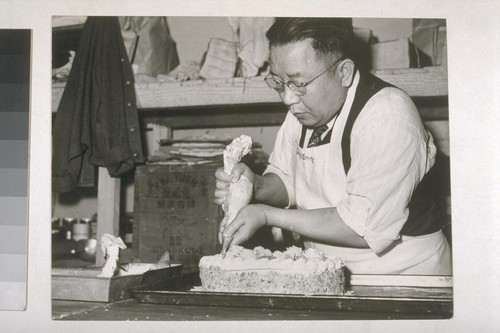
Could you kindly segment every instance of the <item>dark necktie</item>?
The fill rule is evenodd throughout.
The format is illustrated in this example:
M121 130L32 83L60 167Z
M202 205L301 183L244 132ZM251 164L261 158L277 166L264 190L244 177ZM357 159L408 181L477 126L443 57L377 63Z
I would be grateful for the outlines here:
M324 126L314 129L309 141L308 146L308 147L312 147L316 146L320 143L322 134L329 129L327 125L322 125Z

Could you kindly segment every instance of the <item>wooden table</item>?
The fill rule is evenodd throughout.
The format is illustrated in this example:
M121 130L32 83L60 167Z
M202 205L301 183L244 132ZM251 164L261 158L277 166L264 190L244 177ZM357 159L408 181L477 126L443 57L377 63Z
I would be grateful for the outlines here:
M441 319L450 318L449 316L443 317L442 315L430 314L424 315L420 314L402 313L360 312L345 312L310 310L273 309L263 308L226 308L211 306L186 306L139 303L131 299L108 304L102 303L67 301L52 301L52 320L84 320L99 321L103 320L122 321L206 321L267 320L367 320L390 319Z
M52 316L53 320L106 321L221 321L254 320L262 321L271 320L367 320L390 319L444 319L451 318L451 314L438 314L434 313L424 314L401 313L395 312L362 312L315 310L303 310L268 308L234 307L174 305L140 303L132 299L110 303L103 303L53 300L52 305Z
M139 289L134 292L134 298L110 303L87 302L63 300L52 300L52 315L54 320L69 320L166 321L250 320L352 320L361 319L365 320L388 319L450 319L453 314L453 292L451 287L425 287L373 286L352 286L344 296L315 296L218 293L198 291L190 288L174 291Z

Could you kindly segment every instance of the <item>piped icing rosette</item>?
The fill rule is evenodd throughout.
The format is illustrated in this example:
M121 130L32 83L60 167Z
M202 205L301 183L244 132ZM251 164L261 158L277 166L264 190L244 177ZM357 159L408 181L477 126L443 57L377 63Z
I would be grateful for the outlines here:
M262 246L258 246L253 249L253 252L255 256L257 259L264 258L269 258L273 256L273 252L271 250L263 248Z
M304 251L299 247L294 246L287 248L285 252L277 251L273 252L260 246L253 249L246 249L241 246L231 246L224 256L219 254L211 256L202 257L200 261L200 266L217 266L225 270L285 270L320 271L340 269L345 265L340 258L331 258L327 257L321 252L316 249L308 249Z

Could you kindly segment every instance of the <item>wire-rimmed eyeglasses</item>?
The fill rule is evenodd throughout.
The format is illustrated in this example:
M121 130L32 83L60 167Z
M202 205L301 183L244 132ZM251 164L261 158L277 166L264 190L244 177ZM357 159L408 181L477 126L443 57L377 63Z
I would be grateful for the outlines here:
M283 82L279 80L272 77L270 72L264 79L269 87L273 89L279 93L283 93L285 84L292 92L294 92L296 95L301 96L306 94L306 86L310 84L315 80L327 72L345 58L341 57L325 70L310 80L306 82L302 82L292 81Z

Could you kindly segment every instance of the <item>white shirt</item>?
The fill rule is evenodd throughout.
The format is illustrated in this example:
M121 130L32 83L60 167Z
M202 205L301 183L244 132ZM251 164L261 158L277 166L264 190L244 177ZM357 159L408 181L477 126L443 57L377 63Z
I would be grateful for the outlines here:
M289 112L278 133L274 148L269 159L270 164L264 173L273 173L280 177L288 191L289 205L304 209L328 207L336 207L340 216L347 225L366 240L373 252L380 253L400 238L399 232L408 218L409 211L407 207L411 194L419 182L434 163L436 149L431 136L424 128L417 109L408 95L396 88L384 88L372 97L367 103L355 122L351 135L351 166L346 176L343 167L341 145L343 129L354 98L355 91L359 81L359 73L357 73L337 120L328 124L334 125L330 143L328 144L329 154L308 155L308 151L298 148L302 127L298 120ZM329 161L322 161L327 167L313 175L318 180L313 191L321 197L309 201L297 200L297 168L297 163L293 160L301 153L300 160L320 163L319 159L327 158ZM312 130L307 130L306 139L310 137ZM330 178L334 181L324 181Z

